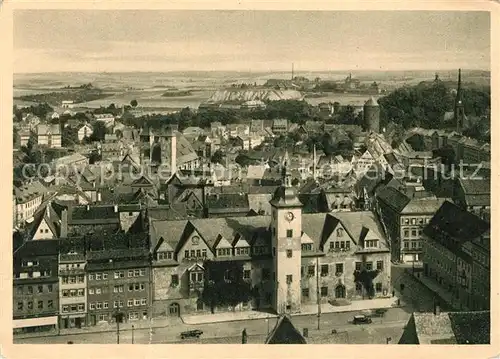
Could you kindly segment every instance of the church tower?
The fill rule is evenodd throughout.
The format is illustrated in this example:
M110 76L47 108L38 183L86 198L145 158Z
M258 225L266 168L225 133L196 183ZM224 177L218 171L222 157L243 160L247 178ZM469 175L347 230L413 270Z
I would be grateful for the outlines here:
M284 154L286 159L282 171L282 185L275 192L270 202L272 208L271 235L273 264L275 288L272 305L274 310L279 314L300 312L301 298L301 246L302 224L302 204L298 199L296 191L292 185L292 178L289 166L288 153Z
M462 132L465 120L465 116L463 100L463 95L461 85L461 69L459 69L458 78L458 82L457 91L455 99L454 114L454 119L456 126L456 130L460 135Z

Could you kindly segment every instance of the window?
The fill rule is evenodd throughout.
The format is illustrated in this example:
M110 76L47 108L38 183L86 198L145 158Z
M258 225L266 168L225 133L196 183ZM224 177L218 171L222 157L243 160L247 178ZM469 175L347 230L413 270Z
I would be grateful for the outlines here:
M309 297L309 288L302 288L302 297L307 298Z
M48 300L47 303L47 307L48 309L52 309L53 307L53 300Z
M358 282L355 283L355 288L357 292L362 292L362 284Z
M361 269L362 263L360 262L355 262L355 270L357 271L361 271Z
M414 225L416 224L416 219L414 218L411 219L411 224Z
M312 251L312 244L302 244L301 246L301 250L304 251Z
M41 285L37 286L37 293L43 293L43 287L44 286Z
M119 302L119 306L121 309L124 305L124 304L123 300L120 300Z
M134 302L135 307L136 306L140 306L141 304L141 300L139 299L135 299Z
M383 261L377 261L377 270L379 271L383 271L384 265L383 266Z
M343 230L342 228L338 228L337 231L337 237L342 237L343 235Z
M326 297L328 294L328 288L327 286L323 286L322 288L321 286L321 297Z
M96 280L101 280L102 276L102 274L101 273L97 273L96 276Z
M19 310L23 310L23 302L21 301L17 303L17 309Z
M189 250L185 250L184 258L185 256L185 258L189 258Z
M100 314L99 317L99 321L102 322L107 320L107 314Z
M83 289L78 289L78 296L84 296L85 294L85 290Z
M28 288L28 294L33 294L33 287L31 286L26 287Z
M324 264L326 265L321 265L321 276L328 276L329 271L329 267L328 264Z
M104 302L103 305L104 309L108 309L109 304L107 303L109 302Z
M405 218L404 220L404 224L407 225L409 225L410 222L408 218Z
M335 242L335 246L334 244L335 249L339 249L340 247L340 246L339 242Z
M346 241L345 244L345 248L346 250L350 250L350 241Z
M265 280L269 280L270 278L270 270L266 268L263 268L262 271L262 279Z
M21 295L22 293L23 295L23 288L20 286L16 288L17 294Z
M291 229L287 229L286 232L286 237L288 238L292 238L293 236L293 230Z
M78 310L79 312L84 311L84 304L78 304Z
M404 236L402 237L408 238L409 236L409 230L405 229L404 232Z
M71 284L75 284L76 282L76 277L74 276L70 276L69 279L69 283ZM96 276L96 280L98 280L97 275Z
M72 312L76 312L77 310L77 305L71 305L70 308L71 313Z
M367 271L369 271L373 269L373 262L366 262L365 267Z
M196 250L190 250L190 257L192 257L192 258L196 256Z
M172 286L177 286L179 283L179 276L176 274L172 275L171 276L171 280Z
M292 258L293 252L292 250L286 250L287 259L288 258Z
M205 258L207 257L207 250L206 249L202 249L202 257ZM171 254L171 252L168 253Z
M246 279L250 279L251 273L251 271L249 270L244 270L243 274L243 278Z
M417 242L413 241L411 243L411 247L412 249L416 249L417 247Z
M408 241L404 241L403 246L404 244L404 249L408 249L409 247L409 242Z
M308 276L314 276L315 274L315 266L313 265L309 265L308 268Z
M128 308L129 307L133 306L134 302L134 300L133 299L129 299L127 303Z
M336 264L336 274L342 274L343 272L343 263L340 263Z
M141 305L147 305L147 301L146 298L142 298L141 301Z
M134 274L133 270L129 270L128 273L128 277L133 277L133 272Z
M412 237L416 237L417 235L417 230L416 229L412 229L411 231L411 235Z
M376 292L382 292L382 283L376 283L375 288L376 286Z
M134 290L134 286L135 285L131 284L129 285L129 289L127 290L132 291Z
M342 241L340 243L340 248L343 249L345 248L345 243L346 242Z
M65 313L69 312L69 306L66 305L62 307L62 311Z
M89 274L88 277L89 280L94 280L94 274Z
M70 290L70 297L76 297L77 295L77 291L76 289L74 290Z
M134 275L135 277L142 276L144 275L143 270L136 269L135 271L134 269Z
M139 314L136 312L129 312L129 320L137 320L139 318Z
M97 302L96 305L96 309L102 309L102 303L101 302Z
M291 275L287 275L286 278L286 282L287 284L291 284L293 281L293 276Z
M90 303L90 308L91 310L95 310L95 303Z
M143 291L145 290L145 284L141 283L140 285L140 289L138 290Z

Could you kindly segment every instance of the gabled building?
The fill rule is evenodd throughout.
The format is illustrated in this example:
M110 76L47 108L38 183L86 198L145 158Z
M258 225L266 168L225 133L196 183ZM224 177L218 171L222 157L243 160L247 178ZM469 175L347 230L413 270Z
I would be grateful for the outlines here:
M307 342L303 335L296 329L292 322L290 317L285 315L281 315L278 319L275 326L266 339L265 344L307 344Z
M458 178L455 183L454 200L456 204L470 212L475 214L481 218L488 221L490 220L491 197L490 178L480 178L476 179L472 178Z
M45 146L49 148L61 148L61 127L57 124L48 125L46 124L39 124L36 128L36 134L37 144L41 146Z
M16 209L16 223L23 226L26 221L30 221L47 194L47 188L38 181L33 181L33 182L22 185L14 188L14 192Z

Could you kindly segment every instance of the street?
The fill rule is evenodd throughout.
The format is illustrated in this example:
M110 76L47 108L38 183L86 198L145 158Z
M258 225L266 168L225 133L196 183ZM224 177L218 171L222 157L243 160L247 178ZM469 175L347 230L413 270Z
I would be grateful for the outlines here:
M194 325L187 325L181 322L175 326L160 328L154 328L151 343L196 343L210 342L225 338L240 337L242 330L246 329L249 336L267 336L268 330L272 330L276 322L276 317L268 320L264 319ZM17 344L28 344L47 343L51 344L72 342L76 344L116 344L117 336L116 332L106 332L104 333L89 333L74 335L66 335L34 338L14 339ZM354 325L349 322L356 313L329 313L321 315L320 326L320 333L331 334L332 329L339 331L358 332L362 330L361 326ZM400 308L391 308L386 313L384 318L374 318L372 325L367 325L368 329L380 326L384 327L388 325L399 327L401 332L410 315ZM304 328L308 328L310 333L317 332L317 317L313 315L293 316L293 323L300 332ZM134 334L134 343L141 344L150 343L150 329L135 329ZM181 331L198 329L203 331L202 339L198 341L189 339L181 341L179 336ZM120 331L120 344L132 343L132 330Z
M366 343L386 343L386 338L391 337L393 341L397 341L412 312L421 310L426 311L432 311L434 294L405 271L406 266L392 265L392 276L395 292L402 297L401 301L402 307L388 309L383 318L373 318L373 323L369 325L354 325L349 322L357 312L331 313L323 313L320 318L320 331L317 330L318 324L316 315L293 316L293 323L299 331L308 328L312 342L324 338L325 342L336 342L330 333L335 329L339 332L347 332L349 343L361 344ZM261 319L193 325L184 324L181 320L174 326L154 328L151 334L149 329L135 329L133 333L135 344L159 343L239 343L241 339L241 332L246 328L249 343L258 343L264 341L268 332L274 328L277 318L270 318L269 320ZM15 343L35 344L40 343L64 344L70 341L76 344L113 344L117 342L117 335L115 331L100 333L88 333L34 338L14 339ZM180 332L196 329L203 331L203 336L199 339L180 340ZM132 343L132 330L122 331L120 333L120 344ZM401 282L406 286L400 294L400 286Z

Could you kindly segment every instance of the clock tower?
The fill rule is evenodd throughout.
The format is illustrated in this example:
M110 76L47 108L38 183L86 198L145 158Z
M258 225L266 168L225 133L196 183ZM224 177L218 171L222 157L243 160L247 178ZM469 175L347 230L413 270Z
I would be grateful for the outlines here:
M275 288L272 302L274 310L279 314L300 312L301 298L301 246L302 224L302 205L297 196L296 191L291 184L292 180L291 173L288 167L288 160L284 164L282 172L282 185L275 192L270 202L272 209L271 231L272 253ZM284 157L288 159L288 153Z

